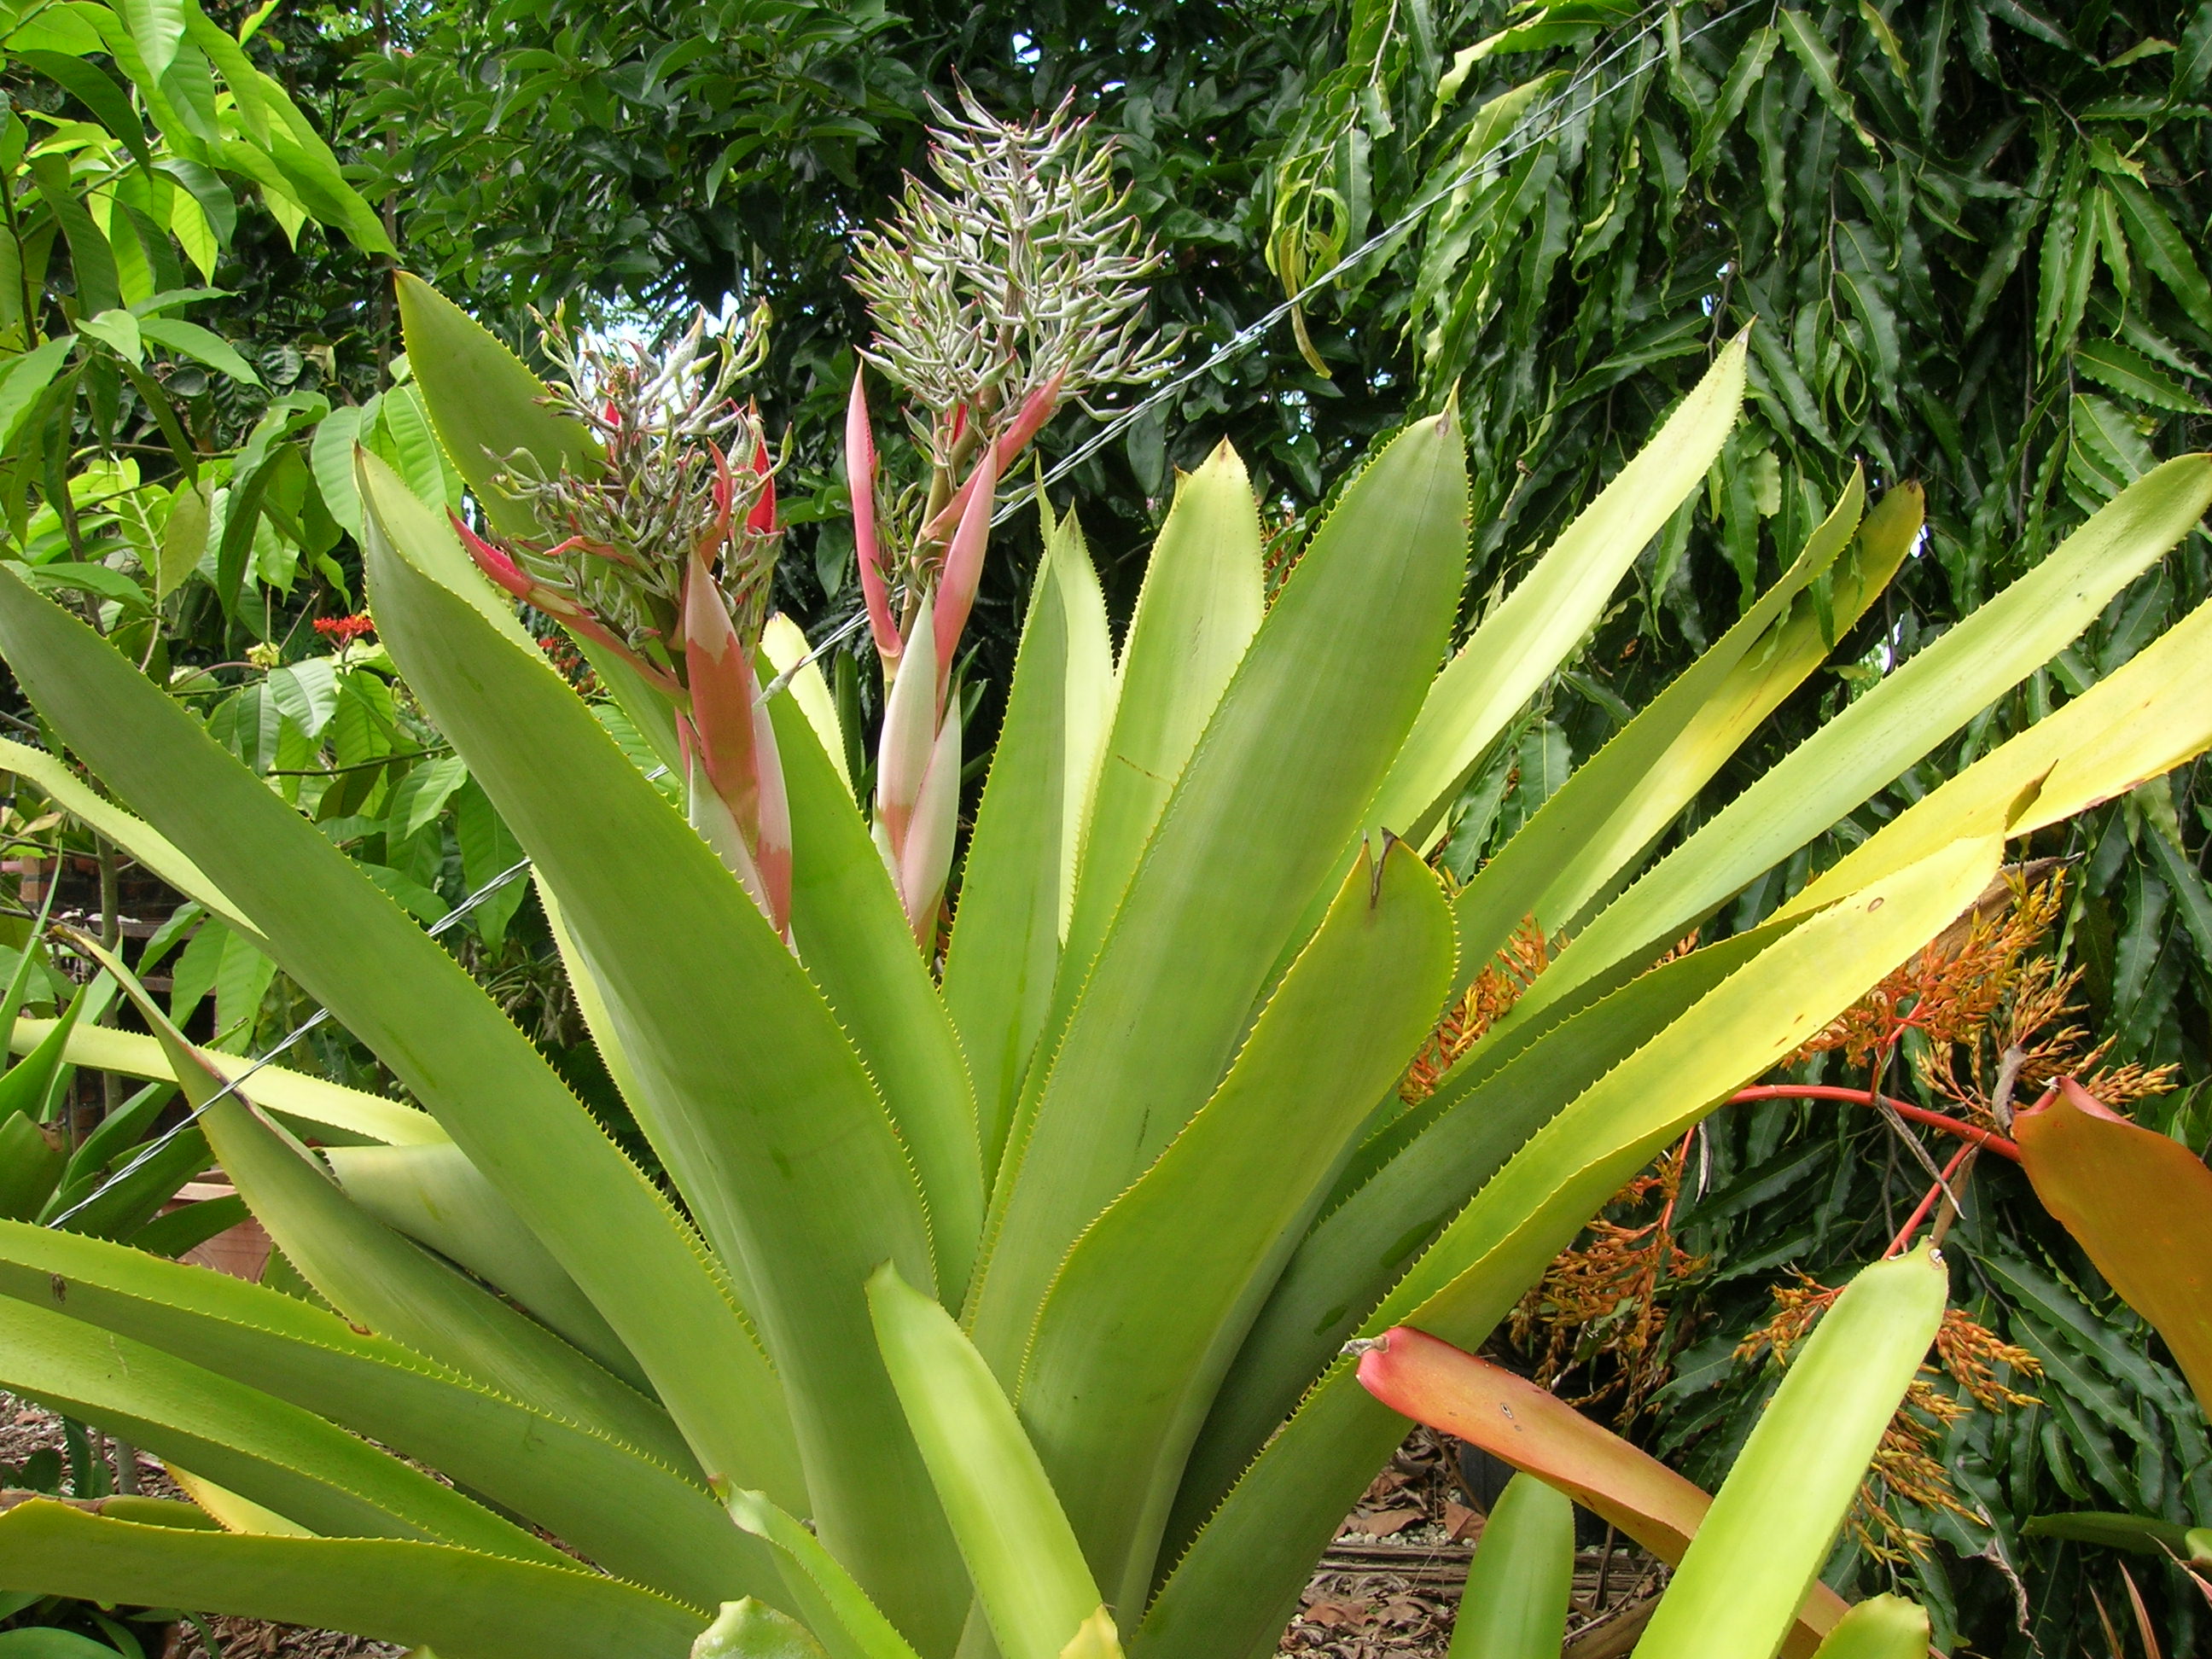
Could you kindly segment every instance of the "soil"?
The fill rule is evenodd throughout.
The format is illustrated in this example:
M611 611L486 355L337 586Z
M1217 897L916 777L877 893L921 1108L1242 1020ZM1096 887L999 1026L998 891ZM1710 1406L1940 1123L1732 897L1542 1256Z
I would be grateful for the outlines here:
M1278 1652L1315 1659L1443 1659L1449 1650L1454 1613L1484 1519L1459 1481L1455 1443L1424 1427L1414 1431L1364 1495L1320 1562ZM1630 1652L1663 1583L1664 1569L1624 1539L1578 1553L1565 1659L1616 1659Z
M1321 1560L1278 1651L1307 1659L1443 1659L1449 1648L1452 1618L1483 1517L1458 1482L1455 1448L1432 1431L1419 1429L1404 1443L1388 1469L1373 1482ZM1618 1659L1630 1651L1663 1578L1663 1568L1622 1540L1610 1547L1580 1551L1565 1659ZM161 1659L398 1659L402 1648L347 1635L218 1615L209 1620L222 1650L212 1655L190 1625L178 1626ZM45 1410L0 1392L0 1463L17 1468L40 1449L64 1449L60 1422ZM157 1460L141 1452L137 1460L142 1490L150 1496L182 1496Z

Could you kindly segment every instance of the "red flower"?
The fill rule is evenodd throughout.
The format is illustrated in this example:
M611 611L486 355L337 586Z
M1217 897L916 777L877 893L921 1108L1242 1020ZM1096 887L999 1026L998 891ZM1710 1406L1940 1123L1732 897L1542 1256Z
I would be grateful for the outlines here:
M355 614L341 617L314 619L313 625L316 632L344 646L374 632L376 625L368 614Z

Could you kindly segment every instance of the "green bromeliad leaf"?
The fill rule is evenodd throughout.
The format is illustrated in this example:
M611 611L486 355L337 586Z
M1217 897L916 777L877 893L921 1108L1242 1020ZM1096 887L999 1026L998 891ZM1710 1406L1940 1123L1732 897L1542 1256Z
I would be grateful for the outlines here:
M1219 1088L1152 1167L1086 1230L1057 1275L1024 1367L1019 1395L1024 1420L1079 1536L1119 1607L1141 1608L1184 1460L1235 1349L1354 1135L1427 1031L1450 977L1453 946L1449 908L1434 877L1403 842L1353 870L1318 932L1268 1003Z
M414 375L447 455L503 536L534 534L538 527L526 508L491 483L507 456L524 451L550 474L566 466L580 470L599 459L598 447L586 428L544 407L547 388L512 351L428 284L406 272L396 278L402 329Z
M562 1413L667 1462L683 1457L683 1440L657 1405L591 1362L538 1324L441 1262L349 1201L312 1154L262 1115L234 1085L229 1091L119 960L80 933L76 948L100 962L125 987L167 1054L177 1082L222 1167L288 1258L334 1307L491 1388L549 1404Z
M1118 689L1081 839L1072 909L1066 928L1069 975L1077 983L1096 954L1169 798L1260 625L1263 611L1262 535L1252 487L1242 459L1224 442L1194 472L1178 477L1173 504L1152 550L1117 672Z
M1575 773L1511 841L1471 879L1455 901L1465 953L1461 977L1470 980L1524 917L1533 915L1547 937L1571 927L1583 909L1626 872L1751 733L1829 653L1830 641L1863 615L1901 563L1922 530L1922 492L1910 483L1893 489L1861 523L1862 488L1858 475L1789 571L1717 642ZM1826 576L1826 611L1808 587Z
M1553 544L1535 568L1484 621L1436 680L1376 799L1368 820L1428 847L1453 799L1490 744L1587 634L1636 556L1705 477L1738 416L1746 375L1747 331L1729 342L1699 382L1649 442Z
M1453 1625L1450 1659L1553 1659L1562 1645L1571 1595L1575 1561L1573 1504L1565 1495L1525 1474L1516 1474L1508 1483L1487 1520L1468 1570Z
M1361 1146L1319 1218L1296 1248L1217 1393L1183 1480L1169 1538L1178 1547L1188 1540L1310 1385L1460 1206L1556 1113L1686 1012L1698 1000L1774 941L1775 930L1762 930L1676 959L1547 1029L1523 1028L1519 1038L1482 1046L1421 1103L1401 1113Z
M256 1097L271 1110L394 1145L450 1145L437 1121L415 1107L343 1086L318 1077L220 1051L202 1050L201 1060L226 1082L252 1070ZM130 1077L165 1080L172 1077L170 1064L159 1042L150 1036L100 1026L80 1026L69 1032L64 1057L73 1066ZM26 1017L17 1019L9 1046L18 1053L27 1053L55 1030L55 1022Z
M1354 836L1384 764L1417 711L1450 623L1465 561L1465 474L1461 441L1449 416L1418 423L1397 438L1346 492L1255 635L1159 820L1066 1027L1048 1077L1023 1103L993 1199L992 1231L972 1308L975 1340L1003 1379L1012 1377L1037 1309L1069 1244L1105 1204L1149 1164L1212 1094L1246 1028L1255 1000Z
M687 1659L691 1642L707 1621L703 1613L647 1591L577 1569L512 1560L445 1546L383 1540L268 1537L185 1530L95 1516L57 1503L32 1501L0 1516L0 1588L80 1596L106 1603L144 1601L351 1632L415 1646L434 1646L442 1659Z
M1966 841L1841 901L1784 933L1553 1118L1476 1194L1360 1328L1368 1335L1407 1322L1472 1351L1612 1192L1736 1087L1784 1056L1968 905L1996 872L2002 844L1996 836ZM1148 1611L1135 1650L1145 1659L1206 1659L1222 1652L1258 1652L1287 1620L1314 1559L1405 1430L1405 1420L1366 1396L1341 1358L1329 1369L1198 1533Z
M1115 707L1115 687L1103 597L1073 513L1053 525L1018 650L1008 702L966 857L963 889L944 969L943 994L973 1073L985 1170L995 1172L1023 1083L1048 1022L1073 898L1076 863L1105 727Z
M805 1473L806 1504L829 1544L906 1627L929 1642L955 1635L966 1603L949 1536L932 1520L935 1501L873 1350L861 1286L877 1264L893 1259L919 1284L934 1282L922 1197L884 1103L823 996L726 867L623 754L540 652L517 643L478 606L490 589L471 569L461 593L441 584L459 556L451 530L428 520L392 480L362 465L369 580L382 639L535 863L611 1018L640 1095L639 1116L719 1255L745 1264L750 1307L775 1364Z
M908 1286L888 1263L868 1282L869 1307L884 1358L949 1520L999 1651L1006 1659L1060 1659L1103 1604L1090 1565L1036 1450L1001 1386L954 1320L937 1302Z
M710 1472L753 1471L772 1487L801 1490L770 1376L739 1316L679 1218L593 1121L543 1057L456 963L312 826L93 632L0 570L0 647L26 691L95 772L209 875L258 927L289 975L380 1054L521 1214L624 1338ZM746 1376L763 1378L773 1410L744 1411Z
M9 1389L87 1420L209 1476L320 1534L417 1539L551 1565L565 1560L558 1551L455 1491L307 1412L148 1346L22 1301L0 1298L0 1378Z
M448 1143L436 1146L325 1147L319 1155L353 1203L388 1228L434 1249L497 1289L594 1360L640 1391L649 1391L649 1383L611 1328L539 1241L459 1149ZM257 1078L253 1098L262 1099Z
M2028 573L1884 678L1732 801L1595 919L1531 989L1515 1015L1524 1018L1587 981L1647 961L1750 880L1820 834L2067 645L2117 592L2185 536L2212 502L2212 455L2173 459L2134 483Z
M546 1527L606 1567L695 1605L707 1607L738 1587L778 1600L776 1572L757 1545L730 1527L695 1468L672 1468L547 1411L542 1402L508 1400L385 1338L362 1333L336 1315L264 1286L149 1256L116 1244L20 1224L0 1224L0 1292L159 1349L203 1369L259 1389L440 1469L470 1488Z
M911 929L866 824L796 699L786 694L770 703L792 823L793 858L792 921L799 954L875 1082L910 1154L927 1200L938 1270L946 1297L956 1302L966 1286L984 1210L983 1170L973 1091L954 1025L912 940Z
M1867 1475L1868 1466L1942 1322L1949 1276L1938 1251L1925 1244L1905 1255L1873 1264L1857 1273L1799 1348L1700 1525L1637 1649L1647 1659L1701 1659L1716 1653L1773 1653L1820 1572Z

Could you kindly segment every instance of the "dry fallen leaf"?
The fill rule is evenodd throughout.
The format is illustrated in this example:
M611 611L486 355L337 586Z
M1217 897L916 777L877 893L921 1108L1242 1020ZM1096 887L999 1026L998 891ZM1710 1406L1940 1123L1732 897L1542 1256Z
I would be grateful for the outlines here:
M1353 1524L1358 1529L1375 1537L1387 1537L1426 1519L1425 1512L1418 1509L1395 1509L1355 1516Z
M1305 1609L1304 1616L1305 1621L1333 1627L1364 1623L1369 1616L1364 1604L1333 1601L1320 1601Z

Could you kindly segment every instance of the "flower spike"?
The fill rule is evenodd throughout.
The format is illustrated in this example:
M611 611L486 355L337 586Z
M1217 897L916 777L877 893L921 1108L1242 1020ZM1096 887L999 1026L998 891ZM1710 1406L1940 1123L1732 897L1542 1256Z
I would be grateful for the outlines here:
M511 595L527 603L535 603L532 595L536 586L509 555L472 531L459 515L449 511L447 515L470 557L486 577Z
M1021 452L1048 421L1058 407L1063 380L1056 375L1026 398L1012 420L991 448L995 459L994 489L998 477L1003 477ZM923 528L920 540L923 544L942 539L964 514L969 496L976 479L973 471Z
M865 368L857 366L846 421L846 460L860 574L876 647L888 675L894 670L904 647L890 611L875 518L876 451L864 387Z
M957 645L977 591L988 538L998 479L996 446L987 446L968 482L968 502L949 549L939 581L934 619L937 663L936 704L941 715Z
M751 407L750 422L756 435L756 449L752 462L753 471L760 481L760 491L745 520L745 530L760 537L773 534L776 529L776 497L769 449L759 423L757 404Z

